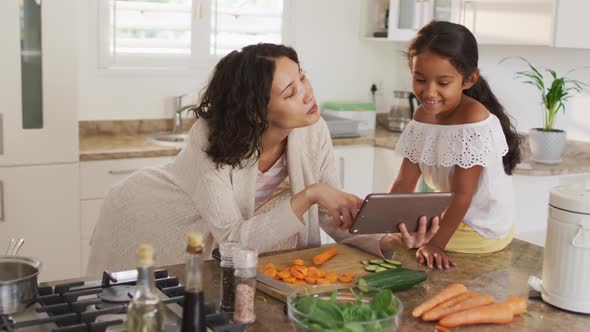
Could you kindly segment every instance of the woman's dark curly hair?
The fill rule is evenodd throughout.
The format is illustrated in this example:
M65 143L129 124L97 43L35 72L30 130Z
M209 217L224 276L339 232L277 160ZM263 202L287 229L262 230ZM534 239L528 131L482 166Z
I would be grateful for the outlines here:
M286 57L299 64L297 53L292 48L282 45L262 43L245 47L238 51L233 51L221 59L215 67L208 85L202 94L200 103L193 109L195 116L206 120L209 128L209 144L205 151L216 164L218 168L227 165L240 168L245 166L243 162L254 156L258 158L260 154L260 141L262 133L268 128L267 111L275 68L275 59L282 57Z

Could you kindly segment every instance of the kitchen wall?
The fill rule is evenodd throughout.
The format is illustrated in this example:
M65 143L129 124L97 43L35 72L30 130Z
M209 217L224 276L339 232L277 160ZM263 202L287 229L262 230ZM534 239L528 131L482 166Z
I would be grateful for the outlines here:
M397 43L360 40L359 33L361 0L291 0L291 13L285 42L295 47L299 54L303 66L312 80L318 101L339 100L369 100L370 83L377 83L380 89L377 97L381 111L387 109L393 89L410 89L410 78L406 63L401 53L405 45ZM191 71L182 72L129 70L97 70L96 31L93 27L95 9L91 0L80 6L81 21L79 42L80 56L79 70L80 90L80 120L126 119L171 117L173 110L173 96L188 92L198 92L205 84L213 64L209 64ZM560 49L545 47L515 47L481 46L480 51L480 65L482 72L503 104L514 118L519 132L542 125L539 93L531 86L527 86L512 78L514 72L525 68L523 64L515 60L498 65L499 60L507 56L520 55L539 65L549 67L561 72L590 65L590 50ZM569 138L590 141L590 116L585 116L590 108L590 94L586 93L571 98L567 113L558 117L557 126L568 131ZM590 67L573 73L572 77L590 83Z

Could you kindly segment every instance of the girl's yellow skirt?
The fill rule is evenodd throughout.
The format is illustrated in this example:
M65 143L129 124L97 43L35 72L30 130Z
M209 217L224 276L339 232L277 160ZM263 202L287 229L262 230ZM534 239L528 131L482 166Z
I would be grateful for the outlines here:
M483 253L492 253L503 249L510 243L514 236L514 224L508 234L503 238L485 238L470 226L464 223L461 223L454 234L449 241L444 251L463 253L472 253L476 254Z

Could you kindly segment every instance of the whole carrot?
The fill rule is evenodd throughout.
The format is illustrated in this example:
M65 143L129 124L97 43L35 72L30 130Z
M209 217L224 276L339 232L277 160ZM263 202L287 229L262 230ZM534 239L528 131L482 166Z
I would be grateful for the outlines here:
M468 298L463 301L456 304L450 307L439 309L435 308L427 312L422 315L422 319L426 321L431 321L438 320L444 317L454 313L490 304L494 302L494 297L490 295L483 294L479 294L475 296Z
M421 304L412 311L412 316L417 318L427 311L442 303L451 298L461 294L467 292L467 288L462 284L456 283L449 286L438 293L431 298Z
M333 247L313 257L312 260L313 264L318 265L324 264L327 261L333 257L338 253L338 251L337 247Z
M469 298L478 295L478 293L474 292L467 292L451 298L444 302L431 309L425 313L423 314L425 314L430 311L434 310L447 308L452 306Z
M526 300L521 297L518 297L514 296L516 297L511 297L501 303L505 304L510 305L514 316L518 316L526 312L527 308L527 304Z
M486 323L505 324L510 323L513 319L512 307L508 304L502 303L497 303L474 308L459 312L454 313L447 316L440 320L439 324L444 327L450 328L459 326Z

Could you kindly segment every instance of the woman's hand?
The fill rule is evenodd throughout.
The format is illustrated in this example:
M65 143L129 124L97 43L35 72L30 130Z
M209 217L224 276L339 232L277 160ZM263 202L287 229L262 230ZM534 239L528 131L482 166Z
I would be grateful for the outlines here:
M393 239L399 243L403 243L408 249L414 248L418 248L430 242L430 241L435 235L439 229L439 217L434 217L430 226L427 230L427 216L422 216L419 221L418 231L414 233L409 233L406 226L403 223L398 226L400 233L395 233L389 234Z
M445 253L442 249L434 245L430 244L426 244L417 249L416 255L417 261L421 264L427 265L427 267L432 269L434 265L439 269L448 269L452 266L453 267L457 266Z
M316 183L306 189L305 192L312 204L317 204L326 210L331 216L333 220L334 229L339 228L343 230L349 229L363 202L363 200L356 196L339 190L329 185L321 183Z

